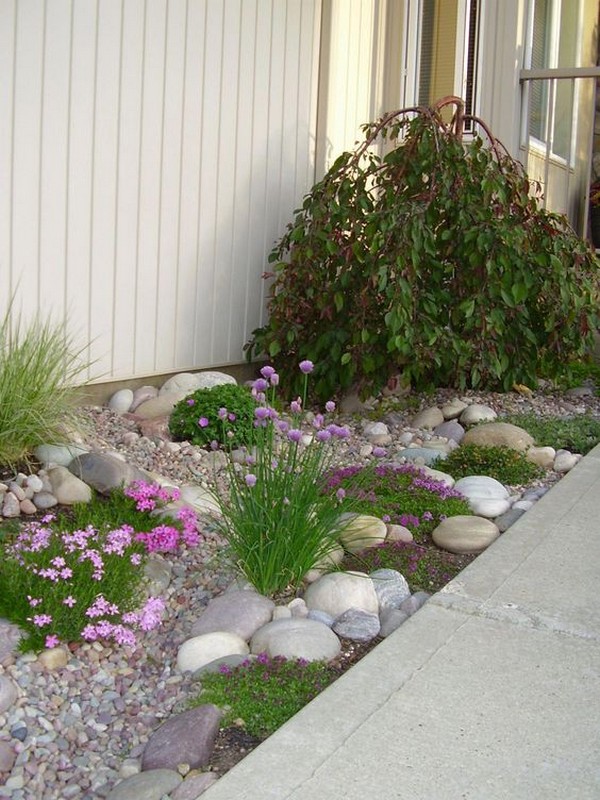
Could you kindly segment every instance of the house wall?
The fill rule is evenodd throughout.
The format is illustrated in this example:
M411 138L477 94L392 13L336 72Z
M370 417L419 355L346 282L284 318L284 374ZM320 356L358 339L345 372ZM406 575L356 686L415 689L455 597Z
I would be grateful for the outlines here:
M79 345L90 341L91 375L107 380L242 362L242 347L251 331L264 320L264 258L314 177L320 0L0 0L0 315L5 312L12 296L26 321L39 312L66 319Z

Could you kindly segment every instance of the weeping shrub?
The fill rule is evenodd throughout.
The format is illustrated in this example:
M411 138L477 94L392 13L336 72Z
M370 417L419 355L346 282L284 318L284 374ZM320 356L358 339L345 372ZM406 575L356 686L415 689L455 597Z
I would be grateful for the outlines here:
M247 346L248 359L266 352L294 392L292 365L308 358L316 364L313 387L321 399L353 386L364 392L378 390L393 375L402 371L418 391L441 385L506 390L516 383L535 384L537 376L554 377L567 359L585 353L597 323L598 282L595 258L588 246L576 236L565 218L540 208L540 193L481 120L474 120L486 137L463 138L462 102L448 97L433 108L395 111L364 127L364 139L354 152L343 153L307 196L269 258L272 265L268 324L256 330ZM444 123L440 109L453 103L457 109L451 124Z

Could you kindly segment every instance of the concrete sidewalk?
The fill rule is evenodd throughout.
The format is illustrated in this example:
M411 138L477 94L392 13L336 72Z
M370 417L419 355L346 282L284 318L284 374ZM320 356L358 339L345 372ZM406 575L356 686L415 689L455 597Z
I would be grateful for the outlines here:
M599 800L600 793L600 444L507 532L420 611L201 796L207 800L392 800L554 800Z

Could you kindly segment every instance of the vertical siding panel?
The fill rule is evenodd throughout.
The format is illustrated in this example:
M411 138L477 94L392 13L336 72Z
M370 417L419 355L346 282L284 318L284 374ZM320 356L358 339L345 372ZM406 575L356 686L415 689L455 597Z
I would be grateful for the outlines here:
M248 332L264 323L264 300L265 282L258 278L262 270L256 266L264 263L265 254L269 252L273 239L264 231L267 214L267 184L268 176L270 108L269 101L270 77L270 49L268 45L272 40L272 0L258 0L257 7L253 85L253 104L251 124L253 145L251 161L249 199L250 211L248 250L247 309L244 329Z
M88 342L93 335L89 310L89 290L91 279L91 252L90 248L92 203L93 148L94 134L94 85L96 49L96 22L95 3L85 7L75 2L72 8L72 37L70 75L69 137L67 175L67 251L65 285L65 294L71 328L75 334L81 335L83 342ZM100 369L95 365L91 368L92 375L99 375Z
M93 163L93 199L91 248L90 323L94 338L91 344L91 351L100 371L112 372L114 368L113 349L113 323L115 282L116 204L119 163L119 97L121 21L121 2L110 3L100 2L98 8L98 17L94 115L95 121Z
M179 264L177 260L181 186L181 149L183 90L185 75L185 0L170 0L167 7L168 12L165 35L165 52L164 101L162 131L162 182L160 204L160 229L156 326L157 338L154 371L168 371L173 363L176 338L176 325L181 324L186 325L188 321L185 309L179 310L185 317L178 320L176 302Z
M218 163L219 167L219 178L217 190L217 235L215 255L215 283L212 310L213 322L211 356L211 363L223 364L231 361L230 342L230 321L233 313L232 298L234 280L239 267L232 262L232 244L239 233L235 213L235 188L237 161L238 106L240 95L240 60L241 0L226 0L224 4L222 63L220 98Z
M125 377L135 373L135 351L137 235L137 223L139 207L140 153L144 35L144 0L127 0L122 5L122 32L120 46L119 104L118 163L117 203L115 225L115 286L113 326L112 330L114 362L113 373L115 377Z
M196 331L197 284L199 271L198 232L201 218L200 193L200 170L202 142L202 105L203 57L205 17L205 3L200 0L190 0L187 17L184 110L182 133L182 167L180 209L178 262L179 274L177 285L177 335L175 363L187 367L195 363L194 358Z
M212 310L217 302L215 274L216 270L217 226L217 213L219 174L220 106L221 96L222 47L224 28L223 3L209 3L207 7L204 47L204 61L202 91L202 138L200 180L201 212L199 222L199 269L196 302L196 334L194 362L198 364L208 364L212 363L213 341L213 321Z
M40 169L40 269L39 292L44 308L65 312L64 300L67 222L66 217L68 204L67 191L68 148L69 134L68 128L71 21L71 0L56 0L46 18L45 52L42 108L43 112Z
M43 70L45 4L34 0L21 0L17 6L15 87L13 157L14 176L12 202L13 206L13 271L15 284L19 286L19 304L26 319L35 315L39 301L39 255L40 227L39 212L42 90Z
M246 284L248 272L248 253L246 248L249 228L249 175L253 142L249 121L252 117L253 93L256 16L256 1L247 1L240 4L239 10L238 61L238 82L236 112L233 124L235 131L235 167L232 208L235 234L229 242L230 282L228 303L229 313L227 336L227 358L229 362L241 360L244 335L244 312L246 297Z
M0 117L0 280L3 290L0 294L0 318L4 317L14 289L12 257L12 238L13 142L13 122L14 118L13 93L15 77L14 66L16 47L16 0L1 0L0 7L0 76L0 108L4 110Z
M135 336L136 345L135 360L135 371L140 374L151 374L154 370L156 347L156 310L158 299L158 276L160 220L160 202L162 186L162 148L164 85L165 27L167 8L165 0L148 0L146 7L141 144L140 204L137 235L138 241Z

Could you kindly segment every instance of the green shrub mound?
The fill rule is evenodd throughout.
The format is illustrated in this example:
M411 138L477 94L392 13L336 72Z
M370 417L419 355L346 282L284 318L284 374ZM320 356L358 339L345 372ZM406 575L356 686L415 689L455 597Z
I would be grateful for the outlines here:
M523 485L543 476L544 470L527 460L525 454L504 446L485 446L468 444L461 446L448 455L443 462L443 471L458 479L472 475L483 475L491 477L504 484L511 485Z
M254 412L257 404L247 387L234 384L225 384L206 389L199 389L182 400L175 406L169 420L169 429L174 438L179 441L185 440L199 446L211 446L214 442L227 448L251 445L253 438Z
M568 359L581 356L589 346L597 321L598 279L596 261L590 248L576 236L564 217L546 211L521 165L510 157L481 120L475 120L489 141L478 135L464 141L460 101L453 97L431 109L393 112L364 127L365 138L354 152L344 152L308 195L269 257L272 265L268 324L254 331L247 348L249 358L267 352L286 384L295 389L291 366L306 358L315 363L314 391L320 399L355 386L365 393L379 389L392 375L403 372L418 392L437 385L508 390L515 382L534 386L538 376L553 377ZM450 103L458 104L453 124L446 124L439 110Z
M551 446L557 449L566 449L572 452L585 455L600 442L600 419L587 414L574 417L544 417L531 413L503 417L503 421L510 422L527 430L534 439L537 446Z

